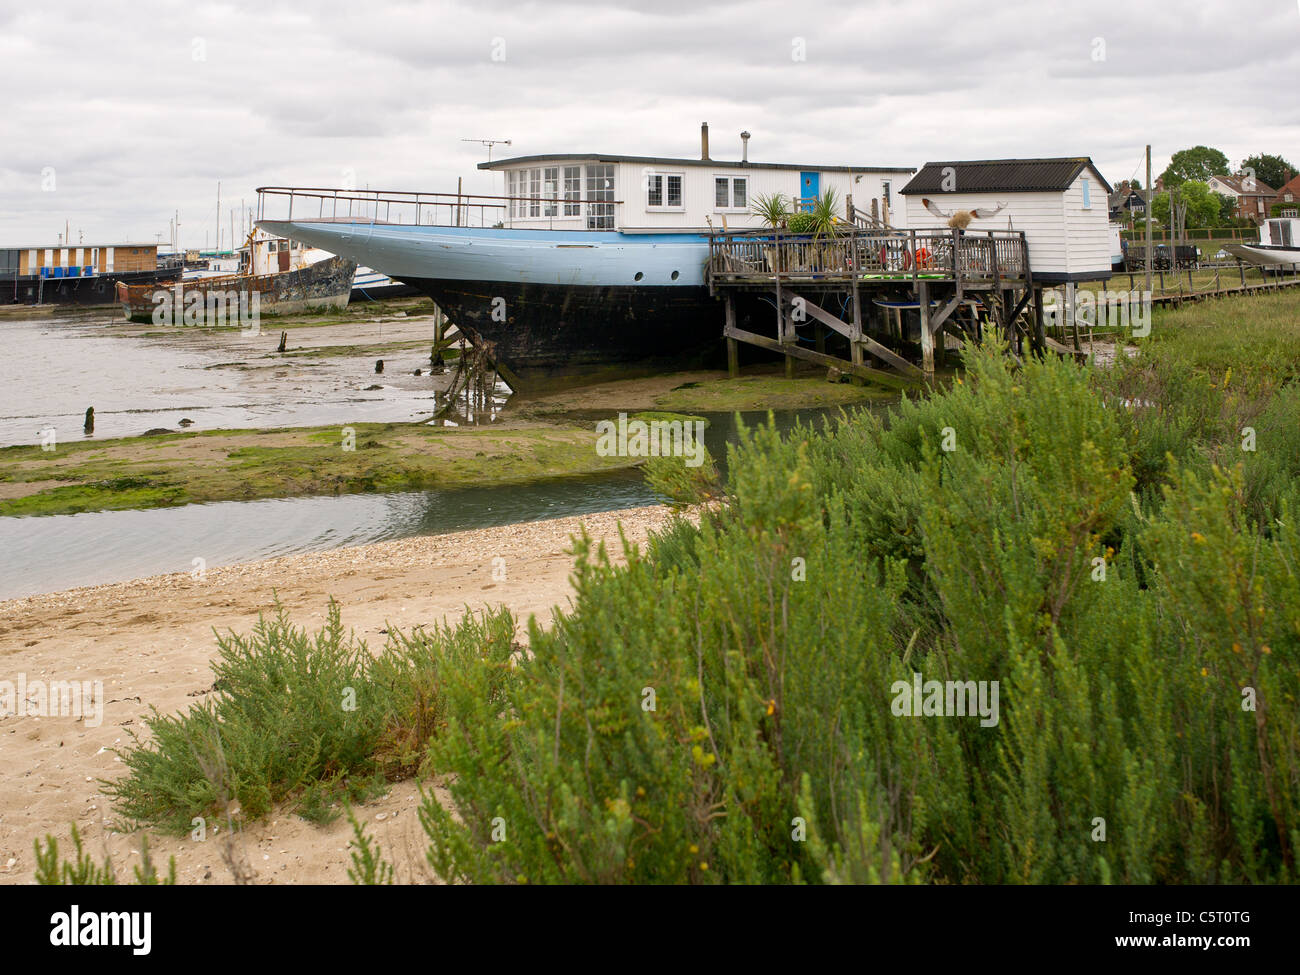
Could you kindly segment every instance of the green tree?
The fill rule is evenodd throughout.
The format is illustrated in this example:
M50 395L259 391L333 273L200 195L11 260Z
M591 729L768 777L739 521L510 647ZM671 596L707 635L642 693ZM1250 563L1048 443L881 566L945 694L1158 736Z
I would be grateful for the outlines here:
M1220 225L1222 210L1222 195L1211 192L1205 183L1193 179L1180 184L1173 192L1177 194L1179 200L1187 205L1185 226L1195 228L1212 227ZM1170 192L1166 191L1155 195L1152 205L1154 219L1168 227L1170 223ZM1235 202L1228 198L1229 203L1235 206Z
M1188 180L1206 181L1213 175L1225 176L1231 174L1227 157L1219 150L1200 145L1174 153L1168 166L1161 177L1167 189L1175 187Z
M1253 171L1257 180L1274 189L1278 189L1291 179L1297 171L1296 166L1282 157L1265 153L1258 153L1242 160L1241 169Z
M1235 218L1236 206L1236 201L1233 197L1226 194L1219 193L1215 193L1219 203L1218 223L1223 226L1230 225Z

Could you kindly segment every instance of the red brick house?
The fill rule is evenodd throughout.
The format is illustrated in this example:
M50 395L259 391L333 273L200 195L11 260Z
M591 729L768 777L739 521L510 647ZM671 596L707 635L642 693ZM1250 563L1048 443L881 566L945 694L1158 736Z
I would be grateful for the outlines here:
M1207 181L1211 191L1230 196L1236 200L1235 218L1246 219L1258 224L1268 219L1269 209L1277 194L1276 190L1257 179L1251 180L1243 174L1227 176L1213 176Z

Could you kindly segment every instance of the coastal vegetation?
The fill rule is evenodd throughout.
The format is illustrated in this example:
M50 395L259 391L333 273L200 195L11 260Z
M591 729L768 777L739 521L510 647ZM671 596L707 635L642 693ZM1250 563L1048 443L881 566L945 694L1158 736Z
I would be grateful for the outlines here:
M336 607L318 635L296 629L284 614L219 642L213 699L177 717L155 715L145 735L122 754L128 774L107 786L125 820L179 830L235 800L246 818L325 789L338 801L375 778L416 775L447 790L446 804L428 791L421 809L430 866L448 882L1294 883L1300 789L1300 529L1299 300L1281 293L1162 312L1134 354L1105 369L1030 358L1019 369L993 345L971 351L952 385L931 395L781 434L771 422L749 429L729 451L722 501L696 509L616 565L604 548L575 539L574 601L547 630L530 620L524 645L504 610L468 615L460 623L397 635L373 654L340 629ZM387 878L366 847L357 878Z

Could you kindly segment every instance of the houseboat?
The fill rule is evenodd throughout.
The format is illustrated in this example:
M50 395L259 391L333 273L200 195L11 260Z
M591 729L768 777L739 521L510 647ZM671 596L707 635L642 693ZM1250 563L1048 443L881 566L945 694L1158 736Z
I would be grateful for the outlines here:
M746 146L739 160L723 161L710 157L707 124L702 127L699 159L583 153L524 156L484 163L479 168L500 174L500 196L265 187L259 190L259 228L345 256L428 293L458 327L492 356L504 378L517 391L700 365L721 355L723 307L708 291L709 231L763 228L753 206L757 197L777 193L801 206L831 188L843 207L849 200L886 222L898 190L915 170L899 166L845 166L749 162Z
M115 299L117 283L152 286L177 280L181 273L180 266L159 266L157 242L137 243L76 244L75 245L0 247L0 304L65 304L92 305L111 304Z

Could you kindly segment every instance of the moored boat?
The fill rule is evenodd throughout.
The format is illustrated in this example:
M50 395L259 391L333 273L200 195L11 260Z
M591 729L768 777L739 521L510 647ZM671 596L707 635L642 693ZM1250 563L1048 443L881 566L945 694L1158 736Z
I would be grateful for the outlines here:
M203 278L164 288L151 285L117 284L117 296L128 320L158 324L219 325L241 323L247 325L250 312L277 314L289 314L303 311L346 307L350 296L355 262L345 257L332 257L326 260L282 271ZM224 320L211 322L209 318L214 308L220 308Z
M1265 267L1290 266L1300 264L1300 219L1292 217L1270 219L1261 224L1259 230L1260 239L1258 243L1233 242L1224 244L1224 250L1253 264Z

